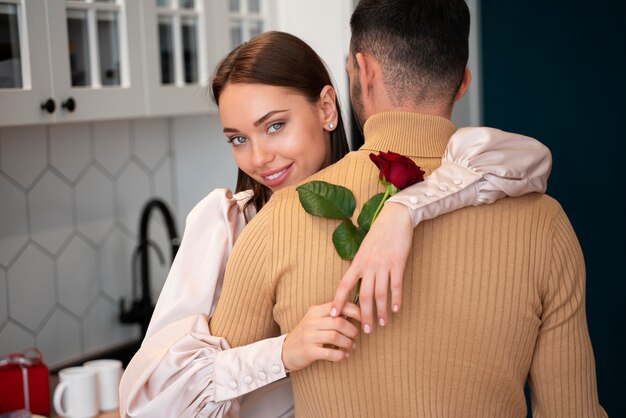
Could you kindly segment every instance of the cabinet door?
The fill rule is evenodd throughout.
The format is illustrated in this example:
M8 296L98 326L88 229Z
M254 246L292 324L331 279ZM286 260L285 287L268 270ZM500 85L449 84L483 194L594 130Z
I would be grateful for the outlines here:
M146 0L143 4L144 28L146 53L148 90L148 114L153 115L173 115L197 113L207 113L213 108L207 88L207 83L211 75L211 67L215 60L217 49L226 42L221 32L218 18L223 7L222 1L208 0Z
M41 104L49 99L55 101L50 76L46 14L46 3L39 0L0 0L0 126L48 122L53 120L54 110L58 111L58 103L55 103L55 109L49 107L50 112L41 109Z
M57 122L128 118L132 118L145 115L144 87L142 80L142 54L140 24L140 2L132 0L47 0L52 74L52 81L60 108L56 115Z

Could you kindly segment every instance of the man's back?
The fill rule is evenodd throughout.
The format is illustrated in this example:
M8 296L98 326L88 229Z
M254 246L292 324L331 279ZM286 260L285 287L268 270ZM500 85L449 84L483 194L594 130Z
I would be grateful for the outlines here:
M422 224L415 229L413 249L405 272L403 309L384 327L376 327L371 335L360 334L354 354L346 361L336 364L321 361L292 374L298 417L525 417L524 385L531 370L537 416L576 416L598 417L595 372L584 313L584 266L580 249L569 222L557 202L544 195L531 195L520 198L507 198L493 205L463 209ZM292 331L309 307L332 300L337 283L350 263L338 259L330 239L337 222L310 216L301 209L295 190L290 189L277 193L240 238L227 269L223 296L211 324L212 330L237 346L275 333ZM448 139L455 129L448 120L430 116L395 113L378 115L366 124L366 145L312 178L349 187L357 198L357 209L370 197L381 191L376 168L367 157L371 151L390 150L412 157L428 174L437 167Z

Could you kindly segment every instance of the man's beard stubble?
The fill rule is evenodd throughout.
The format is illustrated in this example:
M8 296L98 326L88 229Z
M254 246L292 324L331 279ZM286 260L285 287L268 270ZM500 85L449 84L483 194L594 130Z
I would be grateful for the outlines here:
M352 109L360 131L363 136L364 114L364 107L362 97L362 90L359 83L356 82L352 84L350 94Z

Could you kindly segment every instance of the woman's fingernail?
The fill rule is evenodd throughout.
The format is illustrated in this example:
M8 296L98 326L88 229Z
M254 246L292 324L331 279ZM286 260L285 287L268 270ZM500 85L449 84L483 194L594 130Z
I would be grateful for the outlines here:
M350 357L350 353L348 352L346 352L345 355L346 358L349 358Z
M356 343L353 342L352 347L354 349L356 349Z
M332 317L336 317L337 316L337 312L336 308L333 307L330 312L330 314Z
M399 307L397 304L392 306L394 307L392 308L393 312L397 312L399 311Z
M368 334L371 332L371 328L369 324L365 324L363 328L365 333Z
M382 318L380 318L379 321L379 325L382 327L386 326L385 325L385 320Z

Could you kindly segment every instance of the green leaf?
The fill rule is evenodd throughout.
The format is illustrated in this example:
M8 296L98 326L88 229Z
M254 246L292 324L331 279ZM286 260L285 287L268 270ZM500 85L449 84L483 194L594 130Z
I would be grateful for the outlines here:
M371 221L373 216L381 202L384 196L384 193L379 193L370 198L364 205L358 217L358 221L359 227L363 229L366 234L371 226Z
M354 212L356 204L354 196L350 190L344 187L321 181L313 181L300 185L297 189L300 201L306 212L313 215L333 219L347 219L351 217Z
M334 245L340 257L345 260L349 261L353 259L366 233L362 228L357 228L350 219L345 219L335 230L332 239Z

